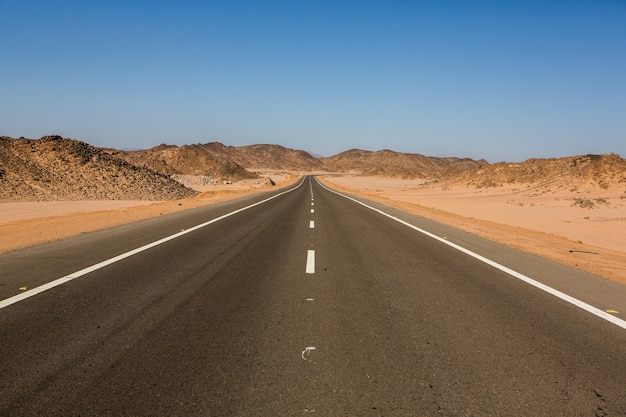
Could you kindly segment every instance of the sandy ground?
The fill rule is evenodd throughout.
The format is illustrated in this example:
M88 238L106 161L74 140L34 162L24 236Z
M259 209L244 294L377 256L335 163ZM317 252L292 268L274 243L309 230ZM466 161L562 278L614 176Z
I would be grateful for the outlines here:
M284 174L276 174L271 177L277 185L273 186L253 180L224 185L202 186L200 194L193 197L179 200L161 202L147 201L79 201L45 202L0 202L0 253L6 252L90 232L193 208L234 199L247 195L286 186L296 181L297 177Z
M98 211L119 210L137 206L141 206L155 204L161 202L136 200L109 200L105 201L65 201L43 202L0 202L0 224L4 224L21 220L61 216L73 214Z
M322 179L341 189L446 224L454 226L495 241L626 284L626 196L624 188L600 189L585 184L573 186L567 190L528 186L488 188L446 187L426 184L422 181L369 177L343 176L329 176Z

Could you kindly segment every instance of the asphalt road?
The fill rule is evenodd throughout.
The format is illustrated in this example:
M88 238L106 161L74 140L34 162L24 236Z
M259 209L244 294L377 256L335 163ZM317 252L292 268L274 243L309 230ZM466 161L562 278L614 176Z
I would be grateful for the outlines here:
M271 197L263 195L155 219L0 256L0 299L4 300L68 275L65 283L0 309L0 416L436 416L614 416L626 414L626 330L368 208L322 188L313 178L307 177L299 188L82 275L74 272ZM602 310L626 308L625 287L385 207L386 212L550 285Z

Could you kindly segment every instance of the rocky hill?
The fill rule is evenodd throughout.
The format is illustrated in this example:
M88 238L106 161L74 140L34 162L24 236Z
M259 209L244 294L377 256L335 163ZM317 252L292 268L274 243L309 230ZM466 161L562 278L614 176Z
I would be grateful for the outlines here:
M487 165L485 160L476 161L471 159L453 158L442 158L430 157L418 154L412 154L400 153L389 150L381 150L376 152L355 149L346 151L334 156L322 159L324 168L329 171L338 172L351 172L366 175L374 175L405 178L438 178L445 175L454 174Z
M211 142L200 146L217 158L221 158L232 161L242 166L251 171L267 169L292 171L301 172L313 172L323 170L323 164L320 160L301 150L294 150L278 145L260 144L236 147L224 145L218 142Z
M293 150L277 145L261 144L236 147L228 146L218 142L178 146L162 144L156 147L144 150L126 152L110 150L111 153L135 165L148 167L156 171L176 178L182 176L201 176L209 178L215 182L229 182L259 177L253 171L268 169L301 172L311 172L323 170L320 160L301 150Z
M165 200L176 199L194 195L195 191L187 188L166 175L160 174L146 167L138 167L99 149L80 141L54 136L47 136L37 140L0 137L0 200L23 201L66 200Z
M107 199L160 200L175 199L193 195L194 191L181 184L211 184L258 178L257 174L251 171L269 169L304 173L317 172L336 172L404 178L418 178L432 180L442 184L481 187L495 187L510 184L555 184L565 187L573 183L589 183L601 188L626 185L626 161L617 155L588 155L550 159L531 159L521 163L507 163L489 164L485 161L459 158L440 158L382 150L376 152L354 149L326 158L316 158L303 151L290 149L277 145L227 146L217 142L182 146L164 145L141 151L124 151L99 149L80 141L53 136L47 136L37 140L0 137L0 200L76 200Z
M230 182L258 177L230 158L217 156L207 147L199 144L178 146L162 144L156 147L144 150L125 152L113 150L112 154L121 158L134 165L149 168L159 173L171 176L202 176L215 183L220 183L226 181Z
M135 165L148 167L158 172L178 178L182 176L206 176L215 182L232 181L256 177L254 171L269 170L277 170L306 173L325 172L334 172L409 178L438 178L445 174L461 172L488 164L483 160L477 161L465 158L437 158L416 154L407 154L385 150L373 152L362 150L350 150L328 158L317 158L304 151L286 148L279 145L261 144L235 147L216 142L209 143L179 146L169 145L160 145L151 149L127 152L111 150L113 154Z
M615 153L600 155L585 155L561 158L539 159L532 159L519 163L509 163L503 162L489 165L485 165L475 169L466 171L446 180L449 183L479 188L488 187L496 187L511 184L553 185L567 187L573 184L590 184L604 189L615 186L626 186L626 161Z

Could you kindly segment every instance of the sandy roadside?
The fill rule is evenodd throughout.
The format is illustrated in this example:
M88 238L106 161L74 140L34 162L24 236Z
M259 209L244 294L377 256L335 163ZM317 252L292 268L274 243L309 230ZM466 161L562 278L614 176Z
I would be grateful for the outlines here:
M343 176L326 176L319 179L335 188L458 228L491 240L589 272L620 283L626 283L626 202L623 189L609 190L583 190L584 199L597 202L594 209L582 208L574 202L581 197L578 191L539 192L529 189L504 188L488 190L479 190L466 188L446 189L424 186L422 181L369 177Z
M295 182L298 177L284 176L273 176L276 185L258 185L250 183L237 183L203 188L202 192L194 197L178 200L159 202L131 201L99 201L0 203L0 254L23 248L108 228L131 223L150 218L198 207L235 199L248 195L287 186Z

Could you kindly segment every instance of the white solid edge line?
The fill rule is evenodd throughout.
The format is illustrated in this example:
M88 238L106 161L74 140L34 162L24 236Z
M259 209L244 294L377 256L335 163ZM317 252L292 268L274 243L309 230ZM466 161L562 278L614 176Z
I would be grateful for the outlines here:
M314 274L315 272L315 250L308 250L307 252L306 269L306 273L309 274Z
M149 249L192 232L256 206L267 202L297 189L304 183L304 177L301 182L295 187L258 202L223 215L216 218L156 241L106 260L70 274L3 300L0 301L0 309L1 309L34 296L55 287L112 264Z
M331 189L325 186L315 178L320 186L329 191L359 204L406 226L466 254L522 281L561 299L626 330L626 321L616 317L598 308L588 304L571 296L509 268L438 236L368 205L360 201Z

